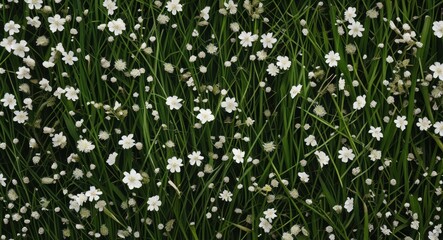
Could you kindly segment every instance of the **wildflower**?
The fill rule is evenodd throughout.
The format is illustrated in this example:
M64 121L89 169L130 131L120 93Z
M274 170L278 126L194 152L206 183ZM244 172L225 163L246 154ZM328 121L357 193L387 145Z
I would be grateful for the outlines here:
M77 141L77 147L80 152L84 152L87 153L95 149L95 145L92 142L85 139L81 139Z
M442 38L443 36L443 21L436 21L434 22L433 23L432 30L434 31L434 35L439 38Z
M338 62L340 59L339 53L335 53L334 51L330 51L329 53L325 55L326 61L326 62L329 66L330 67L336 67L338 64Z
M380 227L381 232L385 235L389 235L393 232L385 225L381 226L383 227Z
M259 227L263 229L265 231L263 232L269 233L273 226L272 225L269 221L264 218L260 218L260 220Z
M270 208L266 210L262 213L266 216L264 216L271 224L272 222L272 220L277 217L276 212L277 212L274 208Z
M207 21L207 19L208 21L210 16L209 15L210 8L211 7L207 6L202 10L200 12L200 17Z
M366 95L362 95L364 96L358 96L356 100L353 104L353 109L358 110L363 109L366 103L365 97L366 99Z
M30 73L30 69L26 67L19 67L17 73L16 71L17 77L17 79L21 79L25 78L26 79L30 79L31 77Z
M317 145L317 142L314 135L309 135L309 136L304 139L304 140L306 144L306 146L310 146L309 145L314 147L315 146Z
M277 62L278 61L276 65L281 69L284 70L288 70L290 68L291 64L291 62L287 56L278 56L277 58Z
M167 11L172 13L172 15L176 15L178 13L176 12L181 12L182 10L182 6L179 2L181 1L179 0L171 0L172 1L168 1L166 4Z
M383 133L381 132L381 128L379 127L376 128L372 126L370 126L370 129L368 133L372 135L372 137L377 139L377 141L380 141L381 138L383 138Z
M126 28L125 24L121 18L116 19L118 20L109 21L107 25L110 32L113 32L116 36L122 34L123 31L127 29Z
M270 152L274 151L276 147L274 143L274 142L271 141L271 142L264 143L263 146L265 152Z
M16 41L12 36L8 36L10 37L5 38L4 37L0 43L0 46L4 47L6 51L11 52L12 50L12 48L16 42Z
M237 163L243 163L245 154L245 152L240 150L241 149L233 148L232 150L233 156L233 160Z
M60 148L64 148L66 146L67 142L67 140L66 136L63 135L63 132L61 132L59 133L54 135L52 139L53 147L57 147L59 146Z
M6 33L7 31L9 35L14 35L14 34L19 32L20 26L20 25L15 23L14 21L10 20L9 22L4 24L4 30Z
M354 18L357 16L356 13L356 8L354 7L348 7L348 9L346 10L344 14L345 20L346 21L350 22L350 23L354 22Z
M221 107L225 109L226 112L231 113L232 111L236 111L238 104L235 99L235 98L226 97L224 101L222 102L221 103Z
M348 211L346 212L351 212L353 210L354 204L354 198L351 198L347 197L347 200L345 201L344 208Z
M262 33L260 42L263 44L263 48L272 48L274 43L278 42L277 41L277 39L273 37L273 33L271 32L272 33L263 34Z
M2 175L4 174L0 173L0 185L3 185L1 186L6 187L6 181L7 179Z
M293 99L301 92L302 86L301 84L300 84L296 86L292 86L291 90L290 91L291 98Z
M304 172L299 172L298 175L301 181L307 183L309 180L309 175Z
M202 162L202 161L204 158L205 157L201 156L201 152L199 151L193 151L192 153L188 155L190 165L195 165L200 166Z
M440 121L433 124L433 125L435 129L434 128L434 133L440 135L442 138L443 136L443 121Z
M417 123L416 124L417 127L419 127L420 131L427 131L432 125L431 121L426 117L422 118L419 118Z
M380 160L381 158L382 152L379 150L373 149L368 156L372 162L373 161Z
M100 195L104 194L103 193L103 192L99 190L101 189L96 189L96 187L91 185L89 190L85 192L85 196L88 197L90 202L99 200L100 199Z
M123 183L127 184L130 190L131 190L134 188L140 188L142 185L141 181L143 178L140 173L138 173L133 169L131 169L129 173L127 172L122 173L124 174Z
M61 17L59 14L57 14L53 17L48 17L48 21L50 24L49 26L51 31L55 33L55 32L59 31L63 31L64 29L64 25L66 21L66 19L62 18Z
M5 94L1 100L0 101L1 102L2 102L4 107L9 107L10 110L14 109L17 103L14 95L9 93L5 93Z
M13 54L22 58L26 57L25 56L25 53L29 51L30 50L28 46L27 48L27 42L23 40L22 40L18 43L13 44L12 48L13 52Z
M65 89L65 96L68 100L75 101L79 99L78 95L80 92L80 90L78 89L72 88L74 87L68 87L68 85Z
M342 162L347 163L349 159L350 160L353 160L355 156L352 149L349 149L345 147L342 147L342 149L338 151L339 155L338 158L341 159Z
M248 32L242 31L238 38L240 39L240 44L244 47L251 47L253 42L257 40L258 39L258 35L254 34L253 36L251 32Z
M234 3L233 0L230 0L226 3L225 1L224 5L227 11L228 9L229 11L229 13L232 14L236 14L237 10L237 8L238 4Z
M74 63L74 62L78 61L78 58L74 56L74 52L72 51L67 52L69 53L64 52L63 54L62 52L63 57L62 60L66 63L64 64L73 65Z
M181 171L180 167L183 166L181 158L178 158L174 156L175 157L170 158L167 160L168 164L166 167L171 173L177 172L177 173Z
M206 122L210 122L214 120L215 118L210 109L201 109L200 108L199 113L196 118L200 120L202 124L205 124Z
M357 21L356 21L347 26L349 30L349 35L350 35L355 38L356 37L362 37L362 33L365 29L361 23Z
M430 70L433 71L433 78L438 78L443 81L443 64L439 63L440 62L435 62L434 64L430 66Z
M106 0L103 2L103 6L107 9L108 13L108 15L113 15L115 10L118 8L116 2L111 0Z
M317 116L321 117L325 116L327 112L326 112L325 108L321 105L317 105L313 110L314 112Z
M132 134L128 134L130 135L123 135L121 139L121 141L120 139L118 143L120 146L121 144L124 149L128 149L132 148L135 144L135 140L133 138L134 135Z
M316 156L321 168L323 168L324 165L328 165L330 158L322 151L315 151L315 153L314 153Z
M117 60L116 60L114 64L114 68L118 71L124 71L126 68L126 62L122 61L124 60L119 59Z
M149 198L147 202L148 206L148 211L159 211L159 207L163 204L162 203L159 199L159 196L157 195L154 196Z
M222 190L224 191L220 193L219 198L224 201L227 202L231 202L232 200L232 196L234 196L231 192L227 190Z
M394 120L394 122L396 125L396 127L401 129L401 131L404 131L408 123L407 119L406 121L406 116L397 116L396 120Z
M13 119L13 121L18 123L20 124L25 123L28 119L28 113L25 111L14 111L14 115L15 115Z
M115 152L111 153L108 157L108 159L106 161L108 165L112 166L114 163L115 165L116 157L119 155Z
M176 96L169 96L166 100L166 105L168 105L170 109L171 110L175 109L178 110L183 106L181 105L183 104L179 103L183 101L183 99L181 99Z

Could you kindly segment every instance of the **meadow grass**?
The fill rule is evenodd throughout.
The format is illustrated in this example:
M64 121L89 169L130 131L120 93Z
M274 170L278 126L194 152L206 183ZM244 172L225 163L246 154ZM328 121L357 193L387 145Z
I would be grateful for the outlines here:
M0 195L0 239L119 239L363 239L441 239L443 121L441 112L443 87L442 2L438 1L265 1L194 1L190 0L150 1L59 1L1 1L0 8L0 25L4 26L0 36Z

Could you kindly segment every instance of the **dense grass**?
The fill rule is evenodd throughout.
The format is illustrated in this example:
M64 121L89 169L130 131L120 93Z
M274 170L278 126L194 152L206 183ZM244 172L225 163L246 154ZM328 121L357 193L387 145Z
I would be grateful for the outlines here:
M441 227L442 183L442 113L443 73L437 74L431 68L443 61L443 45L436 26L441 22L443 3L439 1L322 1L252 1L252 9L248 10L248 1L239 1L235 15L224 9L229 1L181 1L182 9L175 15L168 11L169 1L117 1L114 14L109 14L102 1L46 1L41 9L31 9L26 2L13 3L3 0L0 9L0 25L5 26L12 20L21 27L12 36L16 43L25 40L29 49L22 57L16 49L8 49L9 25L0 33L0 98L0 173L6 179L0 189L0 214L3 218L0 228L1 239L87 239L91 238L194 239L390 239L438 239ZM131 168L140 174L141 187L131 188L122 181ZM63 31L52 31L49 19L58 13L65 21ZM291 61L287 69L283 65L274 77L270 72L270 64L278 65L282 56ZM78 201L79 195L91 193L90 186L103 192L97 199ZM122 33L112 32L108 24L119 18L126 24ZM183 160L179 172L169 171L168 162L173 156ZM352 37L348 27L354 20L362 24L361 36ZM249 46L240 42L243 30L259 37ZM261 35L273 32L273 48L264 48ZM193 165L187 155L199 151L204 158L199 166ZM158 210L150 211L148 199L157 195L162 203ZM200 109L210 109L214 119L204 123L199 116ZM332 51L340 56L336 66L327 63L324 56ZM180 98L182 106L172 109L166 103L171 95ZM237 107L231 112L225 106L227 97L236 99ZM42 22L39 28L31 26L25 17L37 17ZM119 141L133 133L134 143L127 148ZM72 65L62 58L70 51L78 58ZM29 117L23 122L17 121L16 111L26 111ZM369 132L371 128L380 128L383 137L378 140ZM84 139L95 147L89 152L78 144ZM426 118L432 126L423 130L416 124ZM30 77L21 78L20 67L29 67ZM344 19L350 7L355 7L356 15L351 19ZM201 10L210 6L209 19L204 20ZM291 96L292 86L302 86L299 94ZM270 209L276 210L275 218L264 219ZM66 138L57 145L54 139L61 132ZM402 130L397 122L403 115L407 123ZM16 104L7 105L8 94L14 95ZM343 161L343 150L352 151L348 161ZM49 41L46 47L37 43L44 35ZM361 109L354 106L361 97L366 100ZM109 155L116 152L115 164L108 164ZM47 79L52 89L44 89L41 79ZM224 191L232 193L231 200L221 198ZM158 17L169 16L169 22L162 24ZM119 71L118 60L123 60L127 66ZM302 173L309 174L309 181L302 181ZM78 89L78 93L63 93L71 88ZM273 226L269 231L263 226L264 222ZM47 62L55 63L53 67L46 67Z

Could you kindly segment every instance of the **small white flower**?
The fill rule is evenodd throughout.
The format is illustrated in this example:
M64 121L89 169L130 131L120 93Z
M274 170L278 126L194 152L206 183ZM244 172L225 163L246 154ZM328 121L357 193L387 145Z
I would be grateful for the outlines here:
M126 27L124 21L120 18L116 19L118 20L109 21L107 25L110 32L113 32L116 36L122 34L125 29L126 31Z
M356 8L354 7L347 7L349 8L345 11L344 15L345 19L345 21L351 22L349 23L354 22L354 18L357 16L356 13Z
M168 105L171 111L172 110L174 109L179 110L182 106L181 101L182 103L183 99L181 99L176 96L169 96L166 100L166 105Z
M233 195L230 191L226 190L223 190L223 192L219 194L219 198L223 200L223 201L230 202L232 201L232 197Z
M278 56L277 59L277 61L276 65L282 70L288 70L290 68L291 64L291 62L287 56Z
M330 51L329 53L325 55L326 61L326 62L329 66L330 67L336 67L338 65L338 61L341 59L339 53L335 53L334 51Z
M226 3L225 1L224 5L227 11L228 9L229 11L229 13L232 14L236 14L237 10L237 8L238 4L234 3L233 0L230 0Z
M166 4L167 11L172 13L172 15L176 15L178 13L176 12L181 12L182 10L182 5L180 4L180 0L170 0L172 1L168 1Z
M266 216L264 216L271 224L272 222L272 220L277 217L276 213L277 211L273 208L269 208L262 213Z
M243 163L245 154L245 152L240 150L241 149L233 148L232 150L233 156L233 160L237 163L241 163L239 164Z
M291 90L290 91L291 98L293 99L301 92L302 86L301 84L300 84L296 86L292 86Z
M196 118L200 120L202 124L205 124L206 122L210 122L214 120L215 118L215 117L210 109L201 109L200 108L199 113Z
M338 151L339 155L338 157L343 163L347 163L349 159L350 160L353 160L355 156L352 149L349 149L345 147L342 147L342 149Z
M25 111L14 111L14 115L15 115L13 119L13 121L18 123L20 124L25 123L28 119L28 113Z
M299 177L301 181L306 183L309 182L309 175L304 172L300 172L298 173L298 177Z
M438 121L440 122L435 122L433 125L433 126L435 129L434 128L434 133L440 135L438 136L443 137L443 121Z
M9 35L14 35L14 34L19 32L20 26L20 25L15 23L14 21L10 20L9 22L4 24L4 30L6 33L7 31Z
M176 172L178 173L182 170L179 168L183 166L181 158L178 158L174 156L175 157L170 158L167 160L168 164L166 167L171 173L175 173Z
M366 103L366 95L361 95L363 96L358 96L356 100L353 104L353 109L358 110L359 110L365 107Z
M133 138L134 135L132 134L128 134L130 135L123 135L121 139L122 140L119 140L118 144L122 146L125 149L129 149L133 147L134 145L135 147L135 140Z
M345 201L344 208L348 211L346 212L351 212L353 210L354 204L354 198L351 198L347 197L347 200Z
M439 62L435 62L434 64L430 66L430 70L433 71L433 78L438 78L438 79L443 81L443 64L442 64Z
M427 131L432 125L431 121L426 117L422 118L419 118L417 123L416 124L417 127L419 127L420 131Z
M50 24L50 30L55 33L55 32L59 31L63 31L64 29L64 25L66 21L66 19L62 18L61 17L59 14L57 14L53 17L48 17L48 21Z
M277 76L278 72L279 74L279 69L274 63L270 63L267 68L266 71L267 71L269 75L273 76Z
M323 168L324 165L328 165L330 159L329 156L328 156L322 151L315 151L314 153L316 156L321 168Z
M202 161L204 158L205 157L201 156L201 152L199 151L193 151L192 153L188 155L190 165L195 165L200 166L202 162Z
M95 146L92 142L85 139L81 139L77 141L77 147L80 152L84 152L86 153L91 152L94 148L95 150Z
M370 130L367 132L372 135L372 137L377 139L377 141L380 141L381 138L383 138L383 134L380 127L374 128L376 127L370 126Z
M131 169L129 173L127 172L122 173L124 174L123 183L127 184L130 190L131 190L134 188L140 188L142 185L141 181L143 178L141 174L136 172L134 169Z
M114 152L109 155L107 160L106 161L108 165L113 166L111 165L115 164L116 159L118 155L118 153Z
M443 36L443 21L437 21L433 22L433 25L432 30L434 31L434 35L439 38L442 38Z
M244 47L251 47L253 42L257 40L258 39L258 35L254 34L254 35L250 32L248 32L242 31L239 36L238 38L240 39L240 44Z
M260 220L259 227L263 229L265 233L269 233L273 226L272 225L269 221L264 218L260 218Z
M4 174L0 173L0 185L3 185L1 186L6 187L6 181L7 179L2 175Z
M357 21L356 21L347 26L349 30L349 35L350 35L355 38L356 37L362 37L362 33L365 29L361 23Z
M101 189L96 189L95 186L91 186L89 190L86 193L85 191L85 196L88 197L90 202L94 201L98 201L100 198L100 194L101 196L103 192L99 190Z
M157 195L154 196L149 198L147 202L148 206L148 211L159 211L159 207L163 204L162 203L159 199L159 196Z
M408 123L407 119L406 121L406 116L397 116L396 120L394 120L394 122L396 125L396 127L401 129L401 131L404 131L405 130Z
M272 48L274 43L278 42L277 41L277 39L273 37L273 33L271 32L272 33L263 34L262 33L260 42L263 44L263 48Z
M304 141L306 144L306 146L317 146L317 142L314 135L310 135L304 139Z
M5 93L5 94L1 100L0 101L1 102L2 102L4 107L9 107L10 110L14 109L17 103L17 102L14 95L9 93Z
M53 147L58 147L63 148L65 147L67 143L67 139L66 136L64 136L63 132L61 132L59 133L54 135L52 138Z
M234 111L236 111L238 104L235 99L235 98L226 97L224 101L222 102L221 103L221 107L224 108L226 112L230 113Z

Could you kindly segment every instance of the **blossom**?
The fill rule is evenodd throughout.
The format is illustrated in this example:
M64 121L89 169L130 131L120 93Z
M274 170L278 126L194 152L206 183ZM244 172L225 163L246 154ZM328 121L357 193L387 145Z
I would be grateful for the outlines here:
M242 31L239 36L238 38L240 39L240 44L244 47L251 47L253 42L257 40L258 39L258 35L254 34L254 35L250 32L248 32Z
M354 22L353 22L349 25L348 26L349 31L348 34L355 38L356 37L362 37L362 33L365 29L361 23L357 21L356 21Z
M204 158L205 157L201 156L201 152L199 151L193 151L192 153L188 155L190 165L195 165L200 166L202 162L202 161Z
M299 177L301 181L307 183L309 180L309 175L304 172L300 172L298 173L298 177Z
M273 208L269 208L262 213L266 216L264 216L271 224L272 222L272 220L277 217L276 213L277 211Z
M230 191L226 190L223 190L223 192L219 194L219 198L223 200L223 201L230 202L232 201L232 197L233 195Z
M345 21L351 22L349 23L354 22L354 18L357 16L356 13L356 8L354 7L347 7L349 8L345 11L344 15L345 19Z
M14 21L10 20L9 22L4 24L4 30L6 33L7 31L9 35L14 35L14 34L19 32L20 26L20 25L15 23Z
M227 11L228 9L229 11L229 13L232 14L236 14L237 10L237 8L238 4L234 3L233 0L230 0L226 3L225 1L224 5Z
M52 138L53 147L57 147L60 146L58 147L63 148L65 147L67 143L67 139L66 136L64 136L63 132L61 132L59 133L54 135Z
M9 93L5 93L5 94L1 100L0 101L1 102L2 102L4 107L9 107L10 110L14 109L17 103L17 102L14 95Z
M109 155L107 160L106 161L107 164L111 166L111 165L115 164L116 158L118 155L118 153L114 152Z
M123 183L127 184L130 190L131 190L134 188L140 188L142 185L141 181L143 178L141 174L136 172L134 169L131 169L129 173L127 172L122 173L124 174Z
M201 109L200 108L199 113L196 118L200 120L202 124L213 121L215 118L215 117L210 109Z
M79 60L78 59L75 55L74 57L74 52L72 51L67 52L69 53L64 52L63 54L62 52L63 57L62 59L65 63L66 64L71 65L75 64L73 63Z
M366 104L366 95L362 95L364 96L359 96L357 97L355 102L353 104L353 109L358 110L363 109Z
M443 64L439 63L440 62L436 62L432 65L431 65L429 69L432 71L433 71L433 78L438 78L438 79L443 81Z
M241 149L233 148L232 150L233 156L233 160L237 163L243 163L245 154L245 152L240 150Z
M95 189L97 188L94 186L90 186L90 188L86 193L85 191L85 196L88 197L90 202L94 201L98 201L100 198L100 194L101 196L103 192L99 189Z
M432 30L434 31L434 35L439 38L442 38L443 36L443 21L434 21L433 23Z
M25 111L14 111L14 115L15 115L13 119L13 121L21 124L26 122L28 119L28 113Z
M177 173L181 171L180 167L182 167L183 166L181 158L178 158L174 156L175 157L170 158L167 160L168 164L166 167L166 169L173 173L177 172Z
M16 43L12 46L13 54L22 58L26 57L25 56L25 53L29 51L30 50L28 46L27 48L27 42L23 40L19 41L21 42Z
M6 187L6 181L7 179L2 175L4 174L0 173L0 185L3 185L1 186Z
M317 142L314 135L310 135L304 139L304 141L306 144L306 146L310 146L309 145L314 147L315 146L317 145Z
M328 156L322 151L315 151L314 153L316 156L321 168L323 168L324 165L328 165L330 159L329 156Z
M438 121L440 122L435 122L433 125L433 126L435 129L434 128L434 133L440 135L442 138L443 136L443 121Z
M279 74L279 69L274 63L270 63L267 68L266 71L267 71L269 75L273 76L277 76L278 72Z
M48 17L48 21L50 24L49 26L51 31L55 33L55 32L59 31L63 31L64 29L64 25L66 21L66 19L62 18L61 17L59 14L57 14L53 17Z
M221 103L221 107L225 109L226 112L231 113L232 111L236 111L238 104L235 99L235 98L226 97L224 101L222 102Z
M273 226L272 225L269 221L264 218L260 218L260 220L259 227L263 229L265 231L263 232L269 233Z
M367 132L372 135L372 137L377 139L377 141L380 141L381 138L383 138L383 133L381 132L381 128L379 127L376 128L372 126L370 126L370 130Z
M123 135L121 139L121 141L120 139L118 143L120 146L121 144L124 149L129 149L133 147L134 145L135 147L135 140L133 138L134 135L132 134L128 134L130 135Z
M78 95L80 92L80 90L78 89L73 88L75 87L68 87L68 85L65 89L65 96L68 100L75 101L79 99Z
M396 120L394 120L394 122L396 125L396 127L401 129L401 131L404 131L408 123L407 119L406 121L406 116L397 116Z
M33 9L40 9L42 7L43 1L44 0L25 0L25 4L26 3L28 4L28 8L32 10Z
M284 70L288 70L290 68L291 64L291 62L287 56L279 56L277 57L277 61L276 65L281 69Z
M344 208L348 211L346 212L351 212L353 210L354 204L354 198L351 198L347 197L347 200L345 201Z
M292 86L291 90L290 91L291 98L293 99L301 92L302 86L301 84L300 84L296 86Z
M162 203L159 199L159 197L160 196L156 195L155 196L148 198L147 205L148 203L148 209L146 210L151 211L159 211L159 207L163 204Z
M335 53L334 51L330 51L329 53L325 55L326 61L326 62L329 66L330 67L336 67L338 64L339 59L340 61L340 57L339 53Z
M77 141L77 147L80 152L84 152L87 153L95 149L95 145L92 142L85 139L81 139Z
M174 109L179 110L182 106L181 101L182 103L183 99L181 99L176 96L169 96L166 100L166 105L168 105L171 111L172 110Z
M16 71L17 77L17 79L21 79L25 78L26 79L30 79L31 77L30 73L30 69L26 67L19 67L17 73Z
M273 37L273 33L271 32L272 33L263 34L262 33L260 42L263 44L263 48L272 48L274 43L278 42L277 41L277 39Z
M179 2L181 1L179 0L171 0L172 1L168 1L166 4L167 11L172 13L172 15L176 15L178 13L176 12L181 12L182 10L182 6Z
M419 127L420 131L427 131L432 125L431 121L426 117L422 118L419 118L417 123L416 124L417 127Z
M345 147L342 147L342 149L338 151L339 155L338 157L343 163L347 163L349 159L350 160L353 160L355 156L352 149L349 149Z
M116 19L118 20L109 21L107 25L110 32L113 32L116 36L122 34L123 31L127 29L126 28L124 21L120 18Z
M107 9L108 13L108 15L113 15L115 10L118 8L116 2L111 0L106 0L103 2L103 6Z

